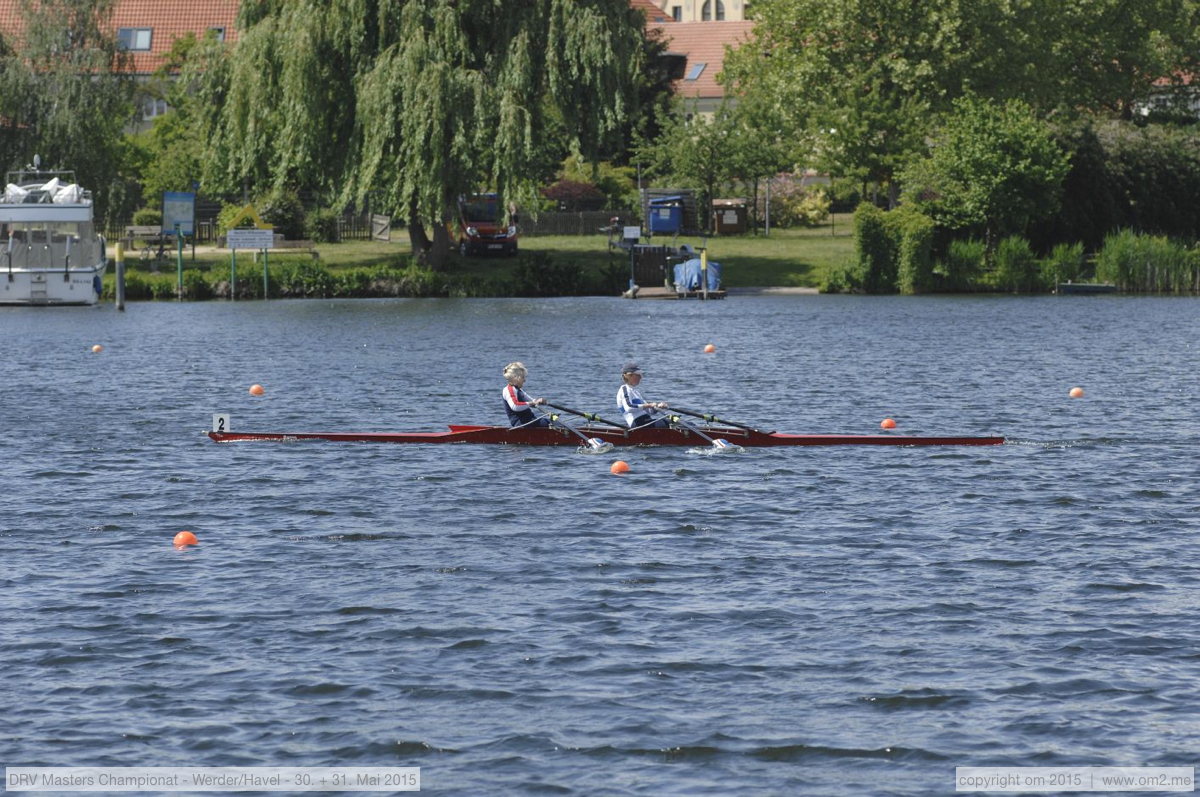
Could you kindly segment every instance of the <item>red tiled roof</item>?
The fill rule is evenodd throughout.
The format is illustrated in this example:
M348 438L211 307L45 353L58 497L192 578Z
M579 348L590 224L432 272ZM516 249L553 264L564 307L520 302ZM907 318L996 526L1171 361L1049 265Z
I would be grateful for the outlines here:
M674 23L675 21L672 16L661 9L650 0L629 0L630 6L643 11L646 19L646 25L648 28L660 23Z
M111 27L114 32L122 28L151 29L150 51L131 51L134 71L140 74L151 73L162 65L175 40L190 31L201 37L211 28L224 29L225 41L230 42L237 40L235 24L239 0L116 0L111 20ZM0 0L0 32L7 37L20 34L23 27L21 0Z
M684 79L675 82L675 92L683 98L719 98L724 96L724 88L715 79L722 69L727 46L735 49L748 39L754 26L753 21L710 21L706 22L681 22L659 27L667 44L667 52L685 55L688 60ZM701 63L705 67L694 80L687 80L686 76L698 69Z

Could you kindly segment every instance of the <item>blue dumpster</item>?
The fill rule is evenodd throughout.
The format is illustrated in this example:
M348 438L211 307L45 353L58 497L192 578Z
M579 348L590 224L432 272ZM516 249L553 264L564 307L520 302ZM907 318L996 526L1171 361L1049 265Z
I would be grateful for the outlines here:
M649 227L651 234L677 234L682 230L683 222L683 198L679 196L656 197L649 201L649 214L650 218Z

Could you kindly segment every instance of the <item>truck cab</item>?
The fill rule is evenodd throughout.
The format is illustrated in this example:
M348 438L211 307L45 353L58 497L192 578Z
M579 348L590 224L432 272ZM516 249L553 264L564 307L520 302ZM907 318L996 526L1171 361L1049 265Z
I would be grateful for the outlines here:
M478 193L461 196L459 200L459 220L458 241L459 251L463 256L490 254L516 255L518 251L517 219L515 209L511 208L507 211L500 204L499 196L494 193Z

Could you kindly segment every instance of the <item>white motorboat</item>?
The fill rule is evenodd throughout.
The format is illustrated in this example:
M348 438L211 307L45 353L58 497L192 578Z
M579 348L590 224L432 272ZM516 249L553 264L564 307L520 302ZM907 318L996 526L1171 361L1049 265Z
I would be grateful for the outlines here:
M105 240L94 228L92 194L75 183L73 171L42 171L35 156L34 166L8 174L8 181L0 200L0 304L33 305L94 305L99 298L107 262Z

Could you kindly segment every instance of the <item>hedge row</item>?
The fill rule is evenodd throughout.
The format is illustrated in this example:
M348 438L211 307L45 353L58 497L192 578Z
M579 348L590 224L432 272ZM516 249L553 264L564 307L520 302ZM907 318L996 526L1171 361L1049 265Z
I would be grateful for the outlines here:
M456 275L437 272L412 264L401 266L379 266L331 271L319 262L308 259L271 259L268 270L267 298L477 297L590 295L598 293L617 293L617 274L587 275L576 265L554 263L549 256L541 253L524 253L509 276ZM233 297L233 281L229 264L208 270L188 269L182 273L182 298L188 300L229 299ZM148 273L130 270L125 275L125 296L129 300L179 299L176 273ZM248 265L238 269L236 284L236 299L262 299L264 290L261 266ZM115 296L115 277L111 272L106 278L102 298L111 299Z
M857 259L851 266L832 272L822 289L826 292L861 293L991 292L1037 293L1054 289L1058 283L1083 280L1089 275L1083 243L1057 243L1046 257L1038 258L1028 240L1016 235L1001 240L989 264L984 242L977 239L952 240L946 245L944 255L936 258L933 252L934 226L929 217L903 207L889 213L866 203L855 212L854 231ZM1200 249L1162 236L1141 234L1126 230L1106 236L1095 259L1095 279L1112 283L1125 292L1200 293Z

